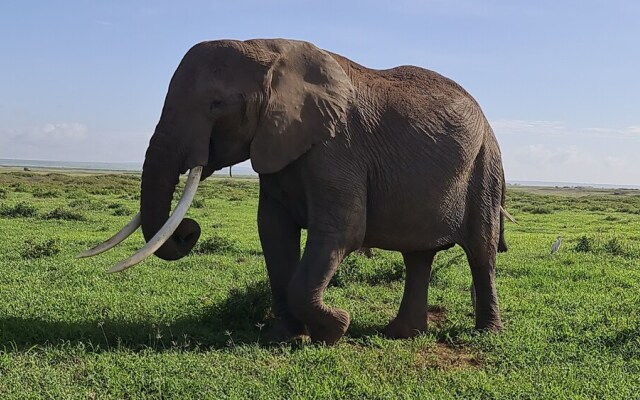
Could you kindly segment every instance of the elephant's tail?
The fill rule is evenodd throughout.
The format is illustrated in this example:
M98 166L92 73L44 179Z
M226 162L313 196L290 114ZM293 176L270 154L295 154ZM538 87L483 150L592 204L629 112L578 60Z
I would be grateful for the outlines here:
M517 222L508 212L505 208L506 194L506 183L503 178L502 192L502 196L500 210L500 229L498 247L498 252L507 252L508 248L504 235L504 223L505 217L509 219L512 222L517 224Z

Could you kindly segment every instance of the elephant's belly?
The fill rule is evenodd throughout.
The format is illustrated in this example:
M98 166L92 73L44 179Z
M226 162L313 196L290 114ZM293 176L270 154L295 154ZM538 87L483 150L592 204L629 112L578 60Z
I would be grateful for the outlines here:
M367 228L363 246L406 252L411 251L430 250L457 243L459 229L437 226L426 224L422 226L416 227L414 223L410 224L406 227L396 224L392 225L386 224L380 225L373 223L367 225Z
M414 251L434 249L459 242L465 212L464 195L457 190L441 191L418 190L414 187L412 191L386 192L384 196L372 199L369 203L367 209L366 230L364 242L364 246L400 251ZM411 193L411 196L396 195L398 193Z

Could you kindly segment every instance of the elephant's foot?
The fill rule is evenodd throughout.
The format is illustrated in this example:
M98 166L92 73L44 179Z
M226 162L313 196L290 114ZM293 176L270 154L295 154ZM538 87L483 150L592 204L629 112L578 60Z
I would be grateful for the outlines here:
M350 323L350 316L346 311L336 308L334 309L328 310L323 319L320 323L313 323L307 324L312 342L323 343L329 345L336 343L345 333Z
M418 323L413 323L409 320L398 316L390 322L385 328L383 334L393 339L402 339L414 337L427 330L427 317L422 318Z
M487 319L476 319L475 330L487 331L497 333L501 332L503 329L503 325L499 316L498 317Z
M293 321L282 319L276 319L268 330L265 336L265 340L270 343L279 343L292 342L308 336L308 332L304 324L297 321Z

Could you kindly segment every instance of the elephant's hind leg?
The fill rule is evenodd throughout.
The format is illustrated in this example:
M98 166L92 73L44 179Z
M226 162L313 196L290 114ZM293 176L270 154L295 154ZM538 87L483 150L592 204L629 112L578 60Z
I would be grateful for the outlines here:
M503 328L500 316L499 306L496 286L495 282L496 268L497 240L497 232L494 234L486 233L476 236L478 240L463 245L470 267L472 275L472 283L473 287L471 292L475 315L475 329L499 331Z
M403 257L406 268L406 274L404 291L399 311L397 315L387 326L384 331L384 334L392 338L406 338L415 336L427 329L427 311L428 287L431 274L432 264L437 251L419 252L403 253Z
M474 172L474 181L467 196L467 208L466 227L461 245L465 251L470 266L475 292L475 329L501 331L503 326L501 321L495 280L496 276L496 258L501 239L501 209L504 180L502 170L496 171L494 165L500 165L499 155L490 153L486 147L478 156Z

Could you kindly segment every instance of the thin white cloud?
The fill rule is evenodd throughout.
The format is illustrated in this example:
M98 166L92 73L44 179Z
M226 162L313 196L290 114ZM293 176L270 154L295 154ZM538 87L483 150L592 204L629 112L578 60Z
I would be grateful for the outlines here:
M561 121L529 120L506 119L490 121L492 126L497 135L523 135L546 136L573 136L588 137L615 138L623 138L640 139L640 126L631 126L620 128L582 127L570 126Z
M620 128L580 127L571 126L560 121L495 120L491 123L501 146L507 179L561 182L630 184L640 185L640 159L635 154L639 145L635 142L640 141L640 129L637 125Z
M592 155L580 150L575 146L571 146L567 148L551 148L543 144L537 144L535 145L530 145L516 150L516 154L520 157L526 159L535 164L559 166L564 165L575 166L592 164L594 159Z
M585 149L576 145L568 146L557 146L542 144L534 144L505 150L505 169L511 173L513 179L559 182L632 184L639 184L640 175L634 169L636 162L628 157L613 155L607 155Z
M380 1L381 5L401 10L405 12L424 14L437 15L466 16L478 18L484 18L495 14L502 11L500 8L490 7L483 3L471 0L402 0L393 2ZM510 8L508 4L504 4L502 8Z
M598 137L611 138L623 138L640 139L640 127L632 126L620 129L602 128L590 128L584 129L587 133Z
M67 122L63 123L49 123L17 129L0 129L0 158L30 159L64 161L132 162L138 161L143 159L150 135L149 133L122 132L105 134L106 133L93 131L86 125L79 122Z
M55 145L72 141L81 141L86 139L88 131L88 127L82 123L76 122L70 123L48 123L20 129L8 129L0 130L0 141L6 145L18 145L16 144L42 146Z
M81 123L75 122L71 123L49 123L42 125L33 127L25 132L17 136L18 139L23 139L30 142L35 141L47 140L56 142L70 140L82 140L86 138L88 130L87 126Z

